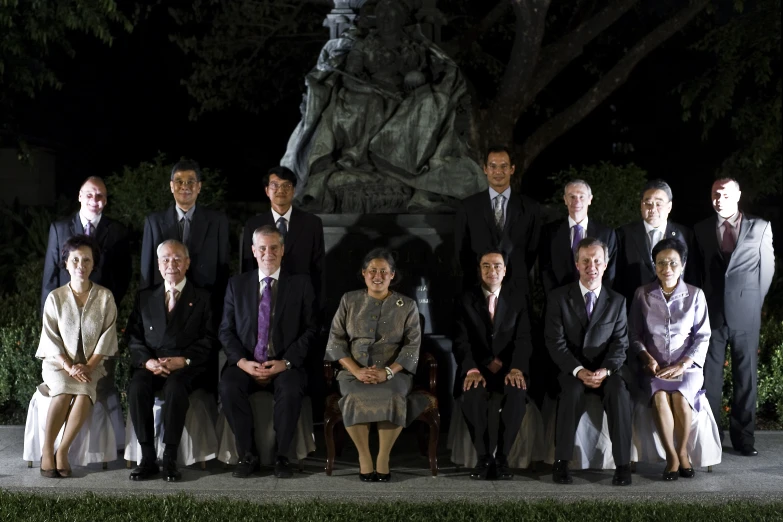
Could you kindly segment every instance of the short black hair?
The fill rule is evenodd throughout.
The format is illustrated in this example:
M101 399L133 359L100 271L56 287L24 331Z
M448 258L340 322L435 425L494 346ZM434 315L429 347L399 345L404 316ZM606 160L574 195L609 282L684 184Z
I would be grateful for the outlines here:
M91 237L83 234L79 234L70 237L64 242L61 253L61 267L66 268L67 263L70 253L84 246L90 247L93 257L93 266L96 267L100 264L101 254L100 248L95 240Z
M671 189L668 183L663 180L659 179L654 179L646 183L642 189L640 195L640 201L644 201L644 195L647 191L652 190L660 190L664 192L668 197L669 201L673 201L673 194Z
M509 158L510 165L513 166L515 165L515 159L513 153L509 147L502 145L494 145L489 147L486 151L484 159L484 165L487 165L488 159L490 154L497 153L506 153Z
M391 271L395 273L395 278L391 281L390 286L398 284L402 279L402 278L397 269L397 264L392 251L387 248L378 247L369 251L363 258L361 266L361 271L366 270L370 262L374 259L383 259L389 264ZM360 278L363 280L360 273Z
M686 263L688 258L688 249L686 244L681 240L673 238L665 238L657 243L652 250L652 256L654 263L659 253L665 250L671 249L676 251L679 254L682 265Z
M288 168L284 166L278 166L270 169L266 175L264 176L262 180L264 188L268 187L271 175L275 175L279 178L283 180L291 182L295 188L297 184L297 178L295 174Z
M194 171L198 182L202 182L202 174L201 169L199 165L196 161L188 159L182 159L175 164L172 169L170 179L172 181L174 180L174 176L177 172Z
M503 260L504 265L507 265L507 258L506 254L499 249L495 248L491 248L484 251L477 256L477 264L480 266L481 261L485 256L493 254L497 254L501 256Z

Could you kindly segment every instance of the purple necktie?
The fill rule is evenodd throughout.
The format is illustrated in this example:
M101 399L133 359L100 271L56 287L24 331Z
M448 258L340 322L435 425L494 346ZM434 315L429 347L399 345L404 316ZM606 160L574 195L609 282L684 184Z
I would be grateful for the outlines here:
M591 320L592 314L593 313L596 300L596 297L593 291L589 291L585 294L586 302L586 310L588 321Z
M271 286L273 278L269 277L265 277L263 281L266 285L260 300L258 314L258 338L254 353L255 360L260 363L266 362L268 357L268 343L270 327L272 296L272 290Z
M584 228L579 224L575 224L573 227L574 231L572 243L572 252L575 258L578 250L578 245L581 240L584 239Z
M85 235L90 236L92 235L92 229L93 227L91 222L89 220L86 224L85 229Z

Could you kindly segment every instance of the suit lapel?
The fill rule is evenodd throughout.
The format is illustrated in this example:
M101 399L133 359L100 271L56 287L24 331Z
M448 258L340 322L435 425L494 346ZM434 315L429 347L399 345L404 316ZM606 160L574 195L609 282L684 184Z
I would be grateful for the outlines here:
M482 209L482 213L487 224L487 227L491 232L495 244L499 243L500 237L500 233L497 228L492 210L492 204L489 198L489 193L488 190L484 192L485 196L482 200L481 205Z
M494 317L492 330L495 334L499 329L499 327L502 323L509 306L509 296L501 288L496 306L495 316Z
M748 217L747 215L743 214L741 219L740 230L738 235L736 244L735 249L744 241L752 225L752 218Z
M553 239L555 247L555 253L556 259L553 259L553 265L556 263L560 264L565 271L575 273L576 271L573 253L571 246L570 229L568 219L565 219L556 230Z
M583 328L587 329L588 324L588 320L585 307L584 299L582 296L578 282L571 285L568 296L568 302L572 310L579 320Z
M286 249L290 252L293 245L300 234L301 228L301 213L296 209L292 210L291 218L288 223L288 231L284 241Z
M523 211L521 203L521 199L511 192L506 208L506 211L504 227L504 236L510 237L511 233L511 229L514 224L520 221L519 216Z
M95 230L95 239L100 246L104 245L107 236L109 232L110 224L108 218L102 217L99 222Z
M274 332L277 331L277 326L282 317L287 300L288 283L287 278L281 275L277 282L278 286L274 306L274 316L272 324L272 329L270 332L270 336L274 335ZM276 349L282 349L282 347L276 347Z
M162 332L167 332L167 310L165 304L165 284L161 284L157 289L153 291L150 298L152 302L149 304L151 313L150 314L150 319L153 327L153 331ZM162 343L162 336L159 341Z
M489 315L488 307L484 298L480 287L473 291L472 296L472 305L480 321L485 325L486 331L492 331L492 321Z
M84 233L83 225L82 225L79 212L77 212L72 220L70 224L70 229L71 235L80 235Z
M187 282L183 289L175 307L171 318L168 322L167 327L177 326L177 331L179 331L181 326L187 323L188 320L193 311L193 301L196 296L195 292L191 283Z
M716 213L709 221L709 227L704 238L699 238L699 242L704 241L704 248L706 252L714 251L721 259L725 261L725 258L719 244L717 237L717 227L718 217ZM743 222L745 221L743 217Z
M655 272L651 255L651 251L649 247L647 232L643 221L638 222L632 235L633 240L635 241L636 247L641 258L652 272Z
M194 211L190 229L190 233L188 243L188 248L193 252L200 252L208 230L208 223L202 207L197 205Z
M175 207L173 204L166 213L162 225L163 240L172 239L181 240L177 212Z
M606 311L608 305L609 299L608 292L604 287L598 297L590 322L589 329L594 325L599 323L601 318ZM586 309L585 314L586 316Z

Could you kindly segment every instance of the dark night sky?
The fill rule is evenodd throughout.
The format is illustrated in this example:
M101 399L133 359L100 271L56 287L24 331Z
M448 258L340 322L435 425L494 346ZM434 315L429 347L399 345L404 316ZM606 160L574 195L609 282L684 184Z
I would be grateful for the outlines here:
M246 199L248 183L280 160L288 138L300 117L297 102L258 116L231 111L208 115L193 123L187 117L193 102L179 81L188 75L188 59L168 37L174 23L161 9L129 35L119 35L111 49L85 37L77 43L77 58L61 61L58 68L65 85L60 92L46 92L31 104L24 117L26 132L54 144L58 152L58 192L72 193L79 180L90 174L107 175L129 165L152 159L159 150L173 159L184 156L196 158L203 166L220 169L229 180L229 199ZM677 81L674 72L688 67L688 55L671 46L654 52L635 69L628 82L578 126L550 146L535 162L522 188L541 201L548 198L551 188L545 180L549 172L608 159L620 163L632 161L649 171L650 177L661 177L670 182L675 193L675 220L690 224L709 210L706 187L720 161L718 151L727 144L717 136L708 144L701 143L699 125L682 123L678 98L672 93ZM614 117L630 128L622 138L634 144L635 152L625 156L612 156L611 143L619 137ZM705 195L695 205L677 207L677 195L696 189Z

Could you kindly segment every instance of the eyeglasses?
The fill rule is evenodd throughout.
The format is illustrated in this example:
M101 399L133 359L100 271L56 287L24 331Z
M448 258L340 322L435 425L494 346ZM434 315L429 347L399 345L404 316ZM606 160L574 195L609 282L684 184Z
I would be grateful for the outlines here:
M656 261L656 266L660 269L664 269L668 267L672 268L673 269L677 269L680 265L678 262L674 261Z
M288 191L293 189L293 184L290 182L276 183L278 182L270 182L268 186L274 191L280 190L284 190Z
M487 165L487 169L491 171L495 171L506 172L510 171L511 167L510 165L504 163L500 165L492 164Z
M482 270L483 271L487 271L494 270L498 271L502 269L505 265L498 263L496 264L483 264L480 266Z
M653 207L657 209L661 209L668 204L660 201L656 201L646 200L648 201L643 201L643 205L646 207L651 208Z
M190 188L192 187L199 182L195 180L188 180L186 181L178 179L173 181L174 185L178 187L179 188L185 187Z
M375 276L379 274L384 278L393 273L384 269L379 270L374 268L371 268L366 270L366 272L373 276Z

